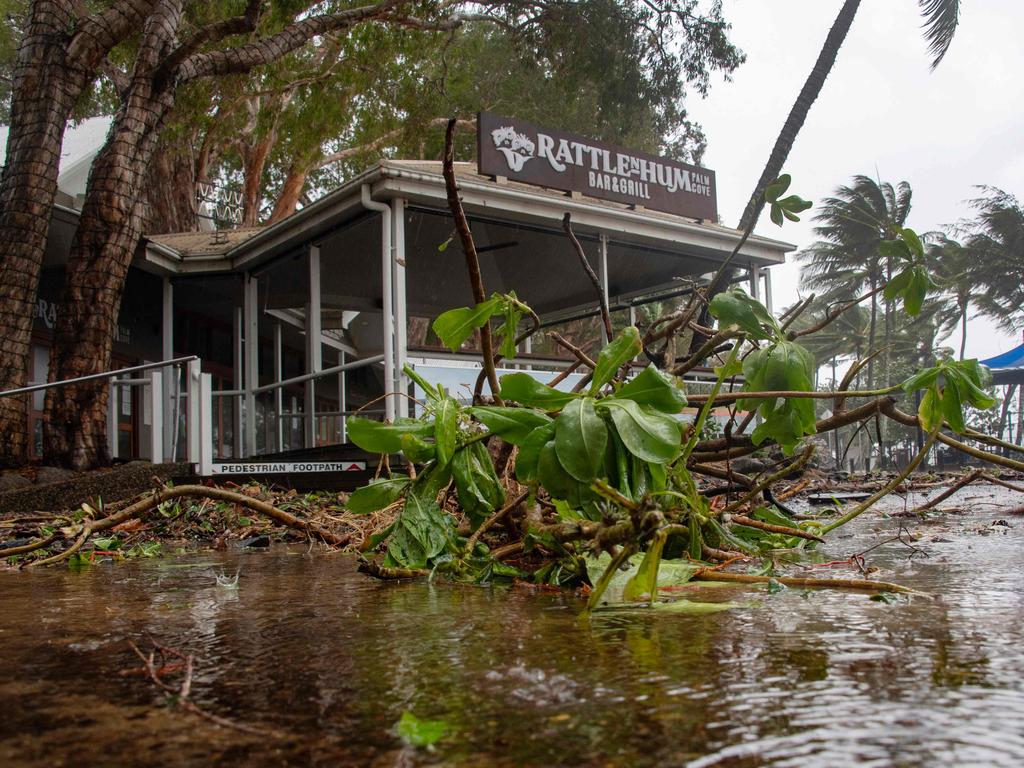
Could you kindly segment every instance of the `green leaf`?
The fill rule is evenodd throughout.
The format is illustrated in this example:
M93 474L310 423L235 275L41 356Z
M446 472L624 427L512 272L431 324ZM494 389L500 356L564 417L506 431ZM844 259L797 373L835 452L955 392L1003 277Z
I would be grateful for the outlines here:
M781 330L777 322L763 305L738 288L717 294L710 303L709 310L719 321L722 327L737 327L755 339L769 339L780 334Z
M410 483L410 479L404 475L396 475L390 478L375 480L353 492L350 496L346 506L349 511L358 514L368 514L383 508L387 506L397 499Z
M925 253L923 244L916 232L912 229L903 227L900 231L900 235L907 246L911 254L919 259L924 257Z
M595 394L615 376L620 367L634 359L642 350L639 330L634 326L629 326L623 330L617 338L602 349L597 359L592 381L589 391L591 395Z
M457 439L457 417L458 407L456 401L449 397L445 397L439 400L434 410L434 435L436 446L437 461L442 465L446 464L450 461L455 450Z
M558 459L555 440L549 440L540 450L537 465L537 480L548 492L553 498L564 499L572 506L578 508L582 506L592 495L586 485L580 483L570 475Z
M410 433L422 438L430 437L433 433L433 425L413 419L399 418L392 424L359 417L352 417L347 420L347 432L351 441L364 450L374 453L396 453L402 449L401 443L402 435Z
M505 499L504 491L494 469L493 463L484 443L476 442L465 447L456 452L451 464L452 474L455 481L460 505L470 518L474 528L490 514L501 506Z
M884 240L879 243L878 249L880 255L893 261L912 261L912 255L909 247L906 242L900 239L894 239L892 240Z
M614 398L630 400L639 404L651 406L659 411L670 414L679 413L686 405L686 397L681 387L677 386L672 377L658 369L652 364L622 386L615 394Z
M447 530L450 524L446 514L441 511L436 501L432 499L426 500L415 494L409 494L400 518L401 527L408 531L419 544L427 561L444 551L447 544Z
M579 398L578 394L560 391L539 382L527 373L515 373L502 376L500 380L500 395L503 400L508 400L547 411L557 411L573 400Z
M641 563L634 576L626 583L622 597L626 601L634 601L646 597L649 602L654 601L657 597L657 578L663 550L667 537L664 532L660 532L653 539Z
M931 431L941 424L944 417L941 398L935 387L926 390L918 409L918 417L923 428L927 431Z
M908 288L912 277L912 267L907 267L890 280L886 285L882 294L887 302L892 302Z
M589 397L569 402L555 421L555 442L558 459L567 472L580 482L588 483L596 477L599 467L603 464L608 437L608 432L604 422L595 409L593 398Z
M788 174L782 174L776 180L772 182L766 187L764 195L766 202L771 203L775 203L778 199L789 187L791 183L791 176Z
M477 329L484 325L499 308L502 302L502 298L492 298L473 307L456 308L443 313L434 320L432 328L444 345L455 353L461 346L473 333Z
M640 459L655 463L666 463L676 457L680 451L681 429L679 422L668 416L629 400L616 400L610 398L599 402L599 406L610 414L619 437L629 452Z
M962 400L956 379L948 376L942 391L942 411L945 419L953 430L959 433L966 431Z
M542 412L528 408L501 407L495 406L470 407L469 412L477 419L485 425L491 433L497 435L510 444L521 446L535 430L547 424L552 423L552 419Z
M517 478L521 483L531 483L537 479L537 471L540 453L543 448L549 441L553 441L555 434L555 424L553 420L549 423L536 429L521 445L516 461L515 469Z
M502 325L497 329L496 333L501 339L499 350L501 356L507 359L514 358L517 351L516 344L517 328L523 313L511 301L506 301L504 312L505 319Z
M407 710L402 715L395 727L396 733L403 742L414 747L428 747L436 743L448 733L449 727L446 722L439 720L421 720Z
M423 440L414 434L410 433L405 433L401 439L401 449L403 453L411 462L421 464L429 462L437 457L436 444Z
M929 387L937 381L941 370L937 367L922 370L905 380L901 386L905 392L910 393L923 388Z

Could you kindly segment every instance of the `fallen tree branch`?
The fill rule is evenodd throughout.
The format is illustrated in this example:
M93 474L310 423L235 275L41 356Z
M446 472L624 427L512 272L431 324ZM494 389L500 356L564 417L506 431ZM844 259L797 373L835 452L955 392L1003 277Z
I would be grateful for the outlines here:
M775 581L789 587L826 588L862 590L911 594L931 597L926 594L895 583L862 579L828 579L808 577L774 577L732 573L703 568L692 575L692 580L731 582L749 584L761 583L765 584Z
M262 514L283 525L301 530L311 536L337 547L346 546L352 538L348 534L340 536L316 524L299 519L267 502L225 489L198 485L183 485L175 487L162 487L152 494L108 517L84 522L79 536L67 550L50 557L26 563L21 567L34 567L59 562L67 559L81 548L94 533L110 529L130 519L143 516L164 502L174 499L186 497L207 498L237 504Z
M566 212L563 217L563 228L575 250L583 268L594 287L597 295L607 340L609 343L613 338L613 328L608 304L602 284L590 264L583 248L571 227L571 214Z

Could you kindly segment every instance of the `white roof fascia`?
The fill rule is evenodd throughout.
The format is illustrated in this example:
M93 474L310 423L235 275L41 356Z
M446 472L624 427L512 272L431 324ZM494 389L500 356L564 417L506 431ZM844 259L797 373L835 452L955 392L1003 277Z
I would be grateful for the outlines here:
M646 215L641 211L611 208L568 197L562 198L460 177L458 181L464 206L504 213L510 212L534 219L546 219L559 228L564 212L570 212L575 228L588 228L608 234L619 233L659 243L670 242L717 252L731 252L742 235L738 232L681 220L677 221ZM446 204L446 193L442 175L388 165L384 162L382 169L384 180L380 187L380 193L391 192L393 196L405 196L412 200L425 198ZM744 262L756 262L761 267L784 263L784 254L795 249L795 245L758 236L750 236L740 254Z

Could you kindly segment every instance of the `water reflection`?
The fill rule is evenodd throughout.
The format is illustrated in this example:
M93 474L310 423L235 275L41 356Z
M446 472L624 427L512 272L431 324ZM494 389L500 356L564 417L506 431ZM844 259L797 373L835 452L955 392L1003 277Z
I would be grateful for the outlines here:
M739 587L696 587L684 597L701 602L730 601L742 606L719 614L671 615L645 610L601 612L584 621L572 596L433 584L379 584L356 573L350 558L281 550L95 566L81 572L3 573L4 609L0 619L0 696L8 704L0 728L0 764L49 765L61 762L129 763L316 764L572 765L823 766L838 762L900 766L1024 764L1024 636L1022 614L1024 523L982 536L991 519L974 514L920 527L928 558L911 560L898 542L872 553L882 575L941 596L935 601L872 602L866 595L789 590L775 595ZM256 738L221 729L164 707L142 679L118 674L135 663L124 641L147 636L198 655L194 699L210 711L289 732L293 739ZM430 754L402 748L391 728L404 711L448 722L454 732ZM879 540L873 529L895 530L896 521L874 520L831 546L832 555L844 557ZM217 574L241 573L235 589L218 585Z

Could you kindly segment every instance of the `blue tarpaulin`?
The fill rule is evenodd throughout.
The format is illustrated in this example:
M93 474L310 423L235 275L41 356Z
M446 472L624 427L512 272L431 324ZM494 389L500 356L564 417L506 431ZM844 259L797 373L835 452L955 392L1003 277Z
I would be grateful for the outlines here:
M1001 385L1020 383L1024 383L1024 343L1007 352L978 362L992 370L993 383Z

